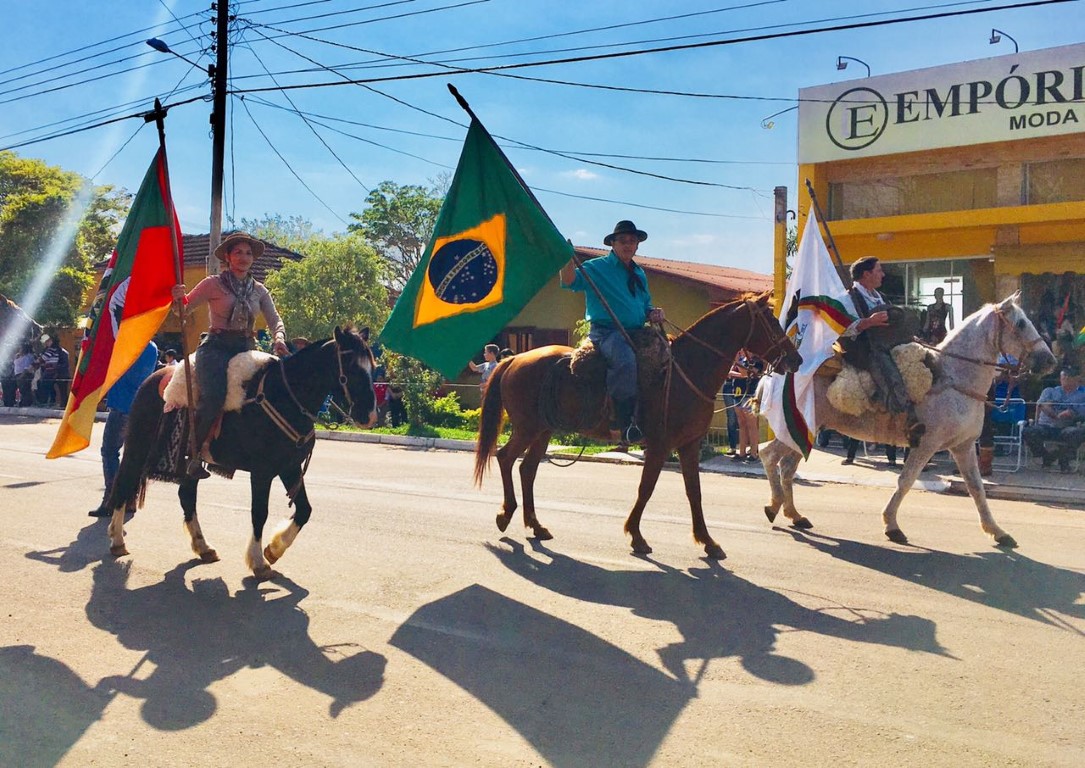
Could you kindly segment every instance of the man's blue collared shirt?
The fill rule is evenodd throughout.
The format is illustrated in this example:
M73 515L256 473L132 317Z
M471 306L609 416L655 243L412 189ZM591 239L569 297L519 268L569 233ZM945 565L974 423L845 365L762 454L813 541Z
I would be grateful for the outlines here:
M629 271L612 250L608 255L583 262L581 268L588 274L610 306L622 327L630 330L642 327L652 306L645 273L638 265L633 268L639 280L635 293L631 294L628 287ZM614 328L613 320L598 297L579 270L577 269L573 282L563 289L585 292L586 300L585 317L590 323L608 328Z

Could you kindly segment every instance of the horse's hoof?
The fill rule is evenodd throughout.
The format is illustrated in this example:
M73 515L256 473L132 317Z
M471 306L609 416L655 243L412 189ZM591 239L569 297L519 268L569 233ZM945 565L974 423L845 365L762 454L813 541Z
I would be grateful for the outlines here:
M264 548L263 553L264 557L269 564L274 564L279 558L271 549L270 544Z
M259 581L266 581L275 579L281 577L282 574L268 566L265 566L254 570L253 575Z
M215 550L209 549L199 554L200 560L204 563L211 563L218 562L220 558Z
M711 559L718 560L726 559L726 555L723 549L717 543L713 543L705 546L706 556Z
M996 545L1003 548L1012 549L1017 548L1018 544L1012 536L1008 534L1004 534L996 538Z
M129 553L124 545L114 545L110 547L110 554L114 557L120 557L127 556Z
M634 554L643 555L647 555L652 553L652 549L645 541L633 543L632 548Z
M803 530L809 530L813 528L812 524L806 517L800 517L791 523L791 527L796 529Z
M894 529L884 532L888 539L894 543L903 545L908 544L908 540L905 534L899 529Z
M511 519L511 515L500 514L496 516L496 524L500 532L505 532L509 524Z
M544 527L538 526L533 529L533 535L535 539L542 541L550 540L554 538L552 534Z
M769 505L764 506L764 512L769 522L772 523L774 522L778 514L778 510Z

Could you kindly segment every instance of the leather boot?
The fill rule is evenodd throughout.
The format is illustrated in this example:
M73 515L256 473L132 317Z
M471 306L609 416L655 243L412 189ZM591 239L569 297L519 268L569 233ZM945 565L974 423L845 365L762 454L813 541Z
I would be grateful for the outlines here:
M978 459L979 469L981 476L986 477L990 476L993 471L993 462L994 450L993 446L980 446L978 450Z
M628 443L639 443L643 438L643 434L635 422L636 398L628 398L620 400L615 400L615 407L617 422L621 441Z

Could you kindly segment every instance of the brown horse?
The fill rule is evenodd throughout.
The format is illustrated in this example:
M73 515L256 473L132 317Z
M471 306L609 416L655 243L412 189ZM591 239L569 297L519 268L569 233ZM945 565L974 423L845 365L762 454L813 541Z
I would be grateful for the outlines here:
M768 293L732 302L712 310L675 338L671 346L672 369L646 394L642 385L640 426L644 434L644 462L637 500L624 525L636 554L649 554L652 550L640 532L640 519L670 451L677 450L692 514L694 540L703 546L708 557L722 560L726 555L708 532L703 515L699 477L700 446L712 419L715 399L738 351L743 347L785 370L796 370L802 360L773 315ZM609 421L604 408L605 393L601 384L588 388L568 371L569 346L546 346L501 362L489 378L483 401L476 455L475 482L480 485L496 446L504 409L513 427L508 443L496 451L504 489L503 511L496 518L498 529L505 531L517 506L511 471L516 460L527 451L520 468L524 506L524 522L538 539L552 539L551 533L539 523L534 509L533 483L556 423L586 436L610 439ZM557 365L556 380L547 376Z

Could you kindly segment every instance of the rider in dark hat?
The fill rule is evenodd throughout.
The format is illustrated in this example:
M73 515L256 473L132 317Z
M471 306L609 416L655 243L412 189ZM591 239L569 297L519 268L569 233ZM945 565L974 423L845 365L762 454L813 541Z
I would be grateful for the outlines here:
M613 232L603 237L603 244L612 247L610 254L581 263L579 272L570 261L560 272L561 286L567 289L586 293L586 318L590 324L589 338L608 364L606 382L608 392L613 399L620 438L625 443L639 442L643 437L636 423L637 387L636 355L628 339L628 332L643 327L646 322L663 322L663 310L653 306L645 272L632 260L640 243L647 239L647 232L638 229L631 220L621 220L615 226Z

